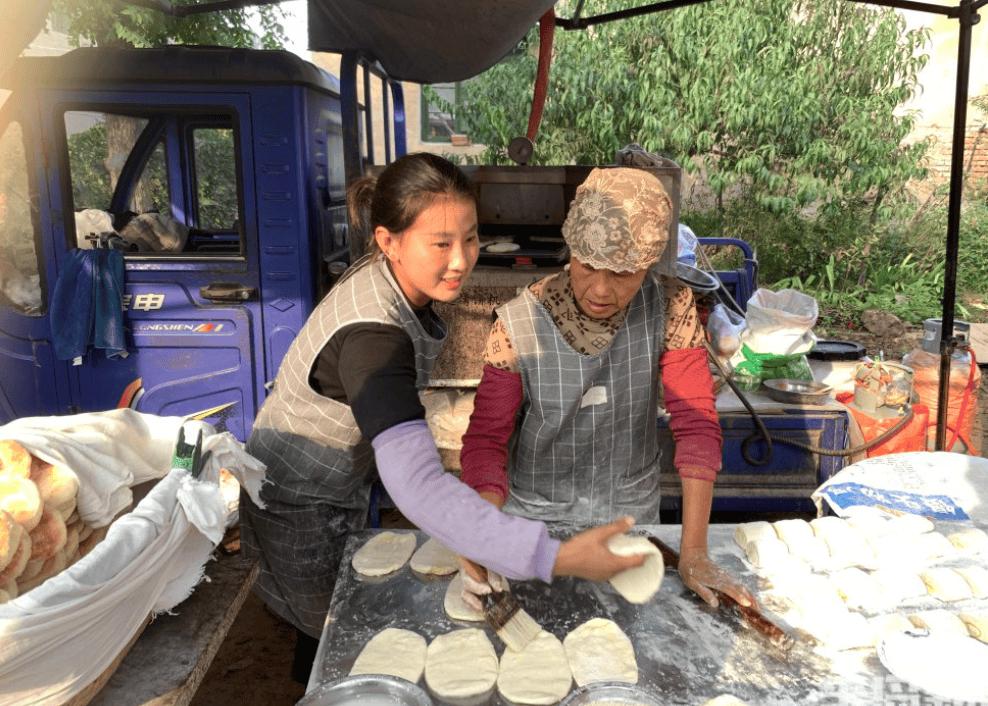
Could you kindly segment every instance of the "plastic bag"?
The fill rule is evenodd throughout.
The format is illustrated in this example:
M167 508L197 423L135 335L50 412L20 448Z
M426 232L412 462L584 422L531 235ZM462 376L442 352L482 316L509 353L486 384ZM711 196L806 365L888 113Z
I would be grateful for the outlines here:
M697 237L690 227L682 223L678 223L678 230L677 255L677 260L694 267L697 265L697 260L696 251L699 244Z
M732 377L742 390L755 391L760 387L763 380L778 379L813 380L813 375L807 357L803 354L782 355L755 352L746 344L742 344L741 351L731 360L735 363Z
M815 298L793 289L784 289L777 292L761 288L753 294L748 303L746 317L748 328L742 342L753 351L762 354L790 355L808 352L815 344L816 338L812 331L818 316L818 305Z
M722 303L718 303L713 308L708 318L707 329L710 336L712 346L717 354L723 357L729 357L738 351L741 346L741 337L747 326L744 318L739 314L729 309Z

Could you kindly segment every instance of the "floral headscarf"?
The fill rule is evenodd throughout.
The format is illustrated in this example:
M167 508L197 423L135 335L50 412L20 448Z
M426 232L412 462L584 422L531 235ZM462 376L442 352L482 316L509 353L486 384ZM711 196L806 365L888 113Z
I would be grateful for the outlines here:
M582 263L598 269L605 269L617 272L628 272L646 269L659 260L668 244L672 205L670 199L658 178L649 172L633 168L595 168L578 188L565 222L562 227L562 232L573 256Z

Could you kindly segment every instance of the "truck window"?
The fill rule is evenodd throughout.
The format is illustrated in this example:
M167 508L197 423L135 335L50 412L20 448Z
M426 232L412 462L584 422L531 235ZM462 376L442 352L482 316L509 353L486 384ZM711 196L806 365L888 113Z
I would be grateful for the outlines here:
M197 208L195 213L197 227L202 230L217 232L236 232L239 217L238 202L237 166L233 130L229 128L198 127L192 129L194 156L194 175L196 183Z
M65 112L64 118L75 225L75 242L78 247L92 247L94 238L124 250L127 257L240 257L242 253L239 187L235 134L229 115L204 115L151 110L138 116L106 111L82 110Z
M23 129L20 123L11 121L0 131L0 306L26 315L41 316L44 307L40 284L39 266L36 247L36 229L31 207L29 172Z

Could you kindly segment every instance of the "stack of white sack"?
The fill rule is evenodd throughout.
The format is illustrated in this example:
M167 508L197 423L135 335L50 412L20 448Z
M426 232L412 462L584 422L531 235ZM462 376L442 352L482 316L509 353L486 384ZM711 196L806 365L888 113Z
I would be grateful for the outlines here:
M141 414L128 409L107 412L58 417L20 419L0 428L0 439L16 440L39 459L71 469L79 477L78 513L94 526L105 525L131 502L130 486L156 478L161 479L136 507L113 522L104 540L79 561L37 587L0 606L0 704L62 703L73 697L101 674L142 627L149 616L168 611L188 597L202 579L205 565L223 535L228 511L219 486L220 468L230 470L257 504L265 466L249 455L230 433L216 433L204 422L184 422L185 439L192 444L198 431L203 431L203 452L211 453L199 477L194 480L188 470L171 468L172 453L184 419Z

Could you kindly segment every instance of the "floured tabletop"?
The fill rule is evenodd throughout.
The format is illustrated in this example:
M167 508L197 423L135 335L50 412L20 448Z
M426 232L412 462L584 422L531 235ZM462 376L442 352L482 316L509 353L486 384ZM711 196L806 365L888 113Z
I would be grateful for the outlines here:
M527 612L559 639L585 621L598 616L615 621L632 640L639 668L639 684L667 704L699 704L721 693L730 693L752 704L841 704L914 703L921 697L924 703L943 703L894 678L880 663L873 649L822 655L806 639L799 639L787 653L775 647L729 612L709 608L682 584L675 572L668 569L659 593L648 603L639 607L625 602L608 583L598 584L572 578L556 579L551 586L538 581L513 583L513 591ZM452 621L444 612L443 599L450 577L425 577L412 572L407 564L389 576L372 579L357 576L349 566L353 553L378 530L367 530L350 536L308 688L346 676L360 650L371 637L388 626L416 631L430 641L436 636L462 627L483 627L500 655L504 645L482 624ZM767 588L766 582L747 567L732 539L736 525L711 525L709 537L713 559L739 577L756 595ZM678 547L681 528L677 525L635 527L635 532L654 535L673 547ZM416 532L419 546L427 536ZM490 703L503 703L495 693Z

